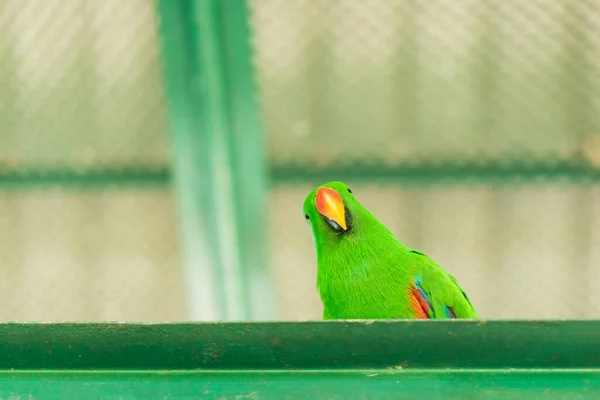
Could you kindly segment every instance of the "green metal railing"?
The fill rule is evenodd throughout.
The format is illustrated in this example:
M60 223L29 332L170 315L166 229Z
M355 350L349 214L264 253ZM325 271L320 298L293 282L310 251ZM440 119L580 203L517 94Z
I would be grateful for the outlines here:
M349 166L332 166L324 168L312 168L301 164L275 165L267 170L266 183L272 186L305 184L319 184L326 181L338 180L369 184L373 183L393 185L404 184L425 184L448 183L458 184L481 183L505 184L562 181L574 183L600 183L600 168L584 159L569 161L556 161L550 160L546 162L510 161L480 163L474 162L439 162L435 164L421 163L401 164L393 166L373 163L360 163ZM139 187L149 185L167 186L172 184L172 174L170 169L133 169L99 170L78 172L69 169L37 171L17 171L0 173L0 186L17 188L38 187L101 187L114 185Z
M544 322L510 321L329 321L297 323L128 324L0 324L0 394L4 397L29 397L37 400L95 398L153 398L288 399L393 399L404 396L437 399L491 398L496 399L596 399L600 394L600 350L597 333L600 329L599 321L548 321Z

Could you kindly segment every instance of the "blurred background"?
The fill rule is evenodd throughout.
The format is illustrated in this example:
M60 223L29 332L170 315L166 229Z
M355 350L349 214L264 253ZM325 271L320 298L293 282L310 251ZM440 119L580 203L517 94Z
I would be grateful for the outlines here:
M318 2L309 0L27 0L0 0L0 320L115 320L138 321L272 319L320 319L322 307L315 287L316 263L311 234L301 212L304 198L314 186L335 179L348 183L358 199L407 244L431 256L459 280L483 318L599 318L600 309L600 0L344 0Z

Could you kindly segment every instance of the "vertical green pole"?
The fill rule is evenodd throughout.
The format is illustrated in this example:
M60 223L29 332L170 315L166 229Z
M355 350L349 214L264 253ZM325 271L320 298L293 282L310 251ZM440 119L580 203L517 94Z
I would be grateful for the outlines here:
M246 0L216 0L221 7L222 33L224 40L222 44L228 77L230 116L230 133L229 142L235 171L234 182L239 242L239 253L247 267L242 270L245 282L250 282L247 303L252 306L247 310L251 319L275 318L275 300L267 250L268 237L267 184L266 180L268 175L259 115L258 94L254 79L254 69L252 63L252 48L250 43L249 12Z
M189 297L191 318L197 320L273 319L274 301L266 251L266 177L253 74L249 41L248 15L245 0L158 0L161 23L168 103L172 135L174 185L178 201L182 233L182 243Z

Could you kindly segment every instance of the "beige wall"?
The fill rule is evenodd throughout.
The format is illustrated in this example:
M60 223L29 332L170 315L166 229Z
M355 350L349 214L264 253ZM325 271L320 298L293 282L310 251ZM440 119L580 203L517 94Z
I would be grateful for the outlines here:
M170 194L164 190L144 189L140 190L66 191L0 192L0 320L27 320L50 321L79 320L123 320L146 321L179 320L187 319L184 291L182 287L182 271L179 265L178 244L174 206Z

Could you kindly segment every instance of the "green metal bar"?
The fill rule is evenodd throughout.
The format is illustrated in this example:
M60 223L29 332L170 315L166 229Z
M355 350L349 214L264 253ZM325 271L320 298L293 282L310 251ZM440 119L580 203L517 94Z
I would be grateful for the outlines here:
M224 59L226 71L228 75L229 112L228 119L231 135L228 140L233 162L233 190L237 215L237 231L240 257L245 267L240 270L244 282L251 282L247 295L250 300L247 312L251 319L263 319L275 316L275 299L273 293L267 245L268 241L267 198L268 191L267 182L268 172L259 117L258 91L255 87L252 49L250 43L249 12L246 0L222 0L218 2L221 8Z
M35 370L266 370L389 369L415 370L424 369L600 369L600 321L526 321L432 320L428 321L376 320L341 321L281 322L129 324L121 323L66 323L50 324L28 323L0 323L0 369Z
M89 169L78 171L72 168L55 168L21 169L9 171L0 171L0 188L39 188L52 187L75 188L101 188L109 186L124 187L157 186L164 186L170 184L170 171L166 168L143 168L125 167L120 169Z
M265 248L265 177L255 90L252 80L246 6L244 0L187 0L178 2L159 0L169 104L173 135L174 181L179 203L191 310L193 319L241 320L274 318L272 307L274 303Z
M409 398L455 399L478 398L485 394L485 399L597 399L600 393L600 321L494 321L436 320L428 321L361 320L357 321L316 321L312 322L127 324L121 323L0 323L0 397L44 399L120 398L145 399L159 398L180 399L203 397L226 399L333 399L396 399L400 393Z
M197 31L192 17L194 0L173 1L159 0L158 5L163 43L164 66L166 81L167 102L172 135L173 182L180 215L181 242L185 272L185 285L187 289L189 313L190 318L197 320L212 320L224 318L223 287L217 255L214 250L216 239L214 230L216 223L211 212L212 204L212 177L207 172L211 167L207 149L211 149L210 136L205 133L205 124L202 118L202 92L204 84L199 67L198 43Z
M517 160L510 162L462 163L458 161L451 161L440 163L403 164L392 166L374 163L370 164L336 165L318 169L302 164L287 164L273 165L268 168L269 186L274 186L307 183L313 184L336 179L362 183L425 185L441 183L460 184L470 183L497 184L528 183L562 181L566 183L600 183L600 169L584 161L528 162ZM128 167L119 170L95 169L78 172L72 168L50 169L31 169L0 171L0 187L18 187L22 188L55 186L85 188L89 187L122 186L170 185L173 177L169 168L132 168ZM243 195L245 191L237 190L236 195ZM251 201L243 205L250 208ZM261 180L264 185L264 176ZM245 226L253 226L249 223Z
M206 398L226 400L253 399L325 400L336 399L385 399L420 398L451 400L478 399L545 400L600 399L600 372L596 370L570 371L530 371L491 370L479 371L442 370L424 371L379 370L347 371L334 370L318 371L290 371L265 372L257 371L199 371L195 372L165 371L154 372L140 371L125 372L21 371L0 372L0 393L6 394L6 399L78 399L191 399Z
M600 169L583 160L579 161L535 161L507 160L503 162L462 162L456 161L429 163L428 162L399 164L391 166L377 163L368 164L364 163L335 165L322 168L311 168L304 164L286 165L275 165L271 167L273 183L280 185L305 183L314 185L333 180L339 180L356 183L413 185L418 186L436 184L486 184L490 185L529 184L560 181L566 183L600 183Z

